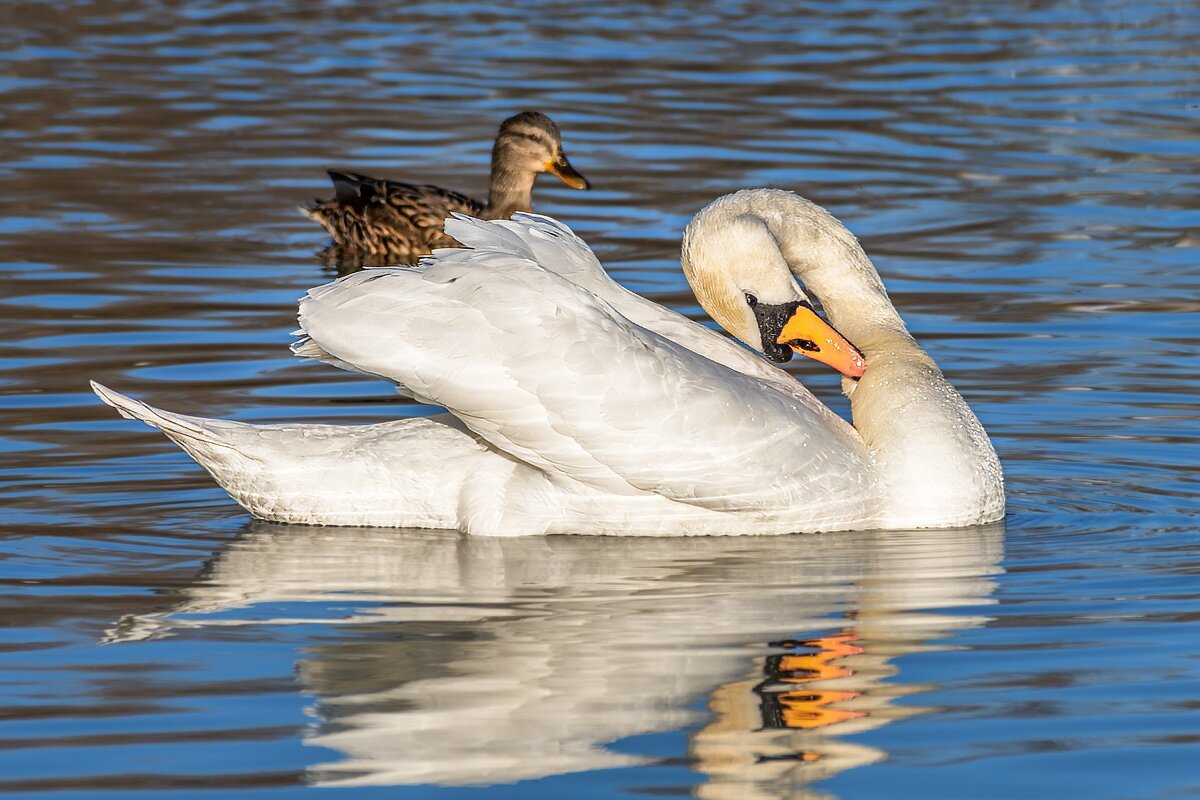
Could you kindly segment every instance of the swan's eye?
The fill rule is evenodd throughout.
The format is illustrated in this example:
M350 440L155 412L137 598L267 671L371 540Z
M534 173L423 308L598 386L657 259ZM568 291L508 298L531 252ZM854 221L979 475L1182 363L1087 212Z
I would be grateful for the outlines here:
M744 296L749 307L753 308L758 305L758 301L757 297L752 294L747 292Z

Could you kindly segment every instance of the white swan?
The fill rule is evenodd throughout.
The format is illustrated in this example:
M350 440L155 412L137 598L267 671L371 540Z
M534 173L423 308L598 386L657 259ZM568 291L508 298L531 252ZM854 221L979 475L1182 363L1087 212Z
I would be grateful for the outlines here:
M779 361L801 351L862 379L844 378L856 427L849 426L786 373L714 332L624 289L608 277L588 247L564 225L546 217L525 214L511 221L448 220L446 229L470 250L441 250L422 267L364 271L312 290L300 303L301 337L295 353L394 381L417 399L447 407L449 415L353 427L328 425L250 425L163 412L93 383L100 397L123 413L159 428L204 466L236 501L258 518L292 523L447 528L488 535L567 533L640 535L786 532L881 528L952 527L995 521L1004 515L1001 467L985 432L968 406L906 330L869 260L851 233L825 210L789 192L762 189L738 192L715 201L696 216L683 238L682 268L702 305L727 331ZM863 355L813 313L798 279L820 300L833 324L861 349Z

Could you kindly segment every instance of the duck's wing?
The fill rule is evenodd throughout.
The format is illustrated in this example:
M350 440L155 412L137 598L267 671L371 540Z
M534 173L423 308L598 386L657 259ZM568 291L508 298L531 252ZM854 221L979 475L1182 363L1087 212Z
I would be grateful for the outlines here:
M519 253L499 248L441 251L420 268L368 270L312 290L300 303L300 322L306 338L296 345L300 352L323 353L341 365L396 381L421 400L444 406L472 431L496 448L552 477L561 476L614 495L655 494L710 510L773 513L785 508L834 509L869 493L868 455L854 431L826 409L816 412L757 378L731 369L631 321L603 299Z
M412 260L439 247L455 247L459 244L443 230L444 220L453 213L480 214L483 205L468 196L441 187L375 178L357 173L328 170L335 192L335 198L319 202L304 211L314 220L325 226L337 243L373 253L396 256Z

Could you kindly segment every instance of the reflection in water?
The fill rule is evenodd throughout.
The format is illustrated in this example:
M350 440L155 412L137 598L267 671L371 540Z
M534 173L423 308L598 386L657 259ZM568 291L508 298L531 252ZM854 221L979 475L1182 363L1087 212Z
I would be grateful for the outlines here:
M142 640L194 625L344 625L307 650L297 669L320 721L308 742L338 752L337 759L309 768L309 781L317 785L492 784L645 762L622 752L619 739L687 727L692 765L705 779L699 798L804 797L811 782L881 759L886 753L842 738L927 710L891 701L929 688L895 683L897 656L943 648L935 642L987 619L944 610L988 603L1002 550L1002 528L725 539L477 538L441 533L293 527L254 523L244 535L217 554L196 582L163 612L123 618L108 634L108 641Z
M389 266L397 263L395 258L384 255L374 255L357 249L331 244L316 252L316 259L328 272L337 277L343 277L366 268Z

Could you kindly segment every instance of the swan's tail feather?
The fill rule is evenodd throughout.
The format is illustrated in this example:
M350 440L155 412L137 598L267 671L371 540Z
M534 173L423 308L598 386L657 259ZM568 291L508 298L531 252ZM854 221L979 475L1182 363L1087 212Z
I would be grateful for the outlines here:
M468 478L499 464L505 476L509 462L495 457L451 420L411 418L367 425L289 424L254 424L184 415L158 409L92 381L92 390L105 402L127 418L139 420L161 431L212 475L216 482L239 504L257 518L303 524L449 528L459 527L458 498Z
M228 446L211 429L203 425L203 420L158 409L122 394L94 381L90 381L90 386L100 399L115 409L125 418L139 420L160 430L170 438L178 443L181 438L197 440L213 445Z
M259 512L253 497L254 489L263 482L264 456L269 457L272 443L269 436L262 435L272 426L253 426L232 421L200 418L165 411L129 397L93 381L90 386L100 398L126 418L139 420L158 429L208 471L214 478L234 499L253 513Z

